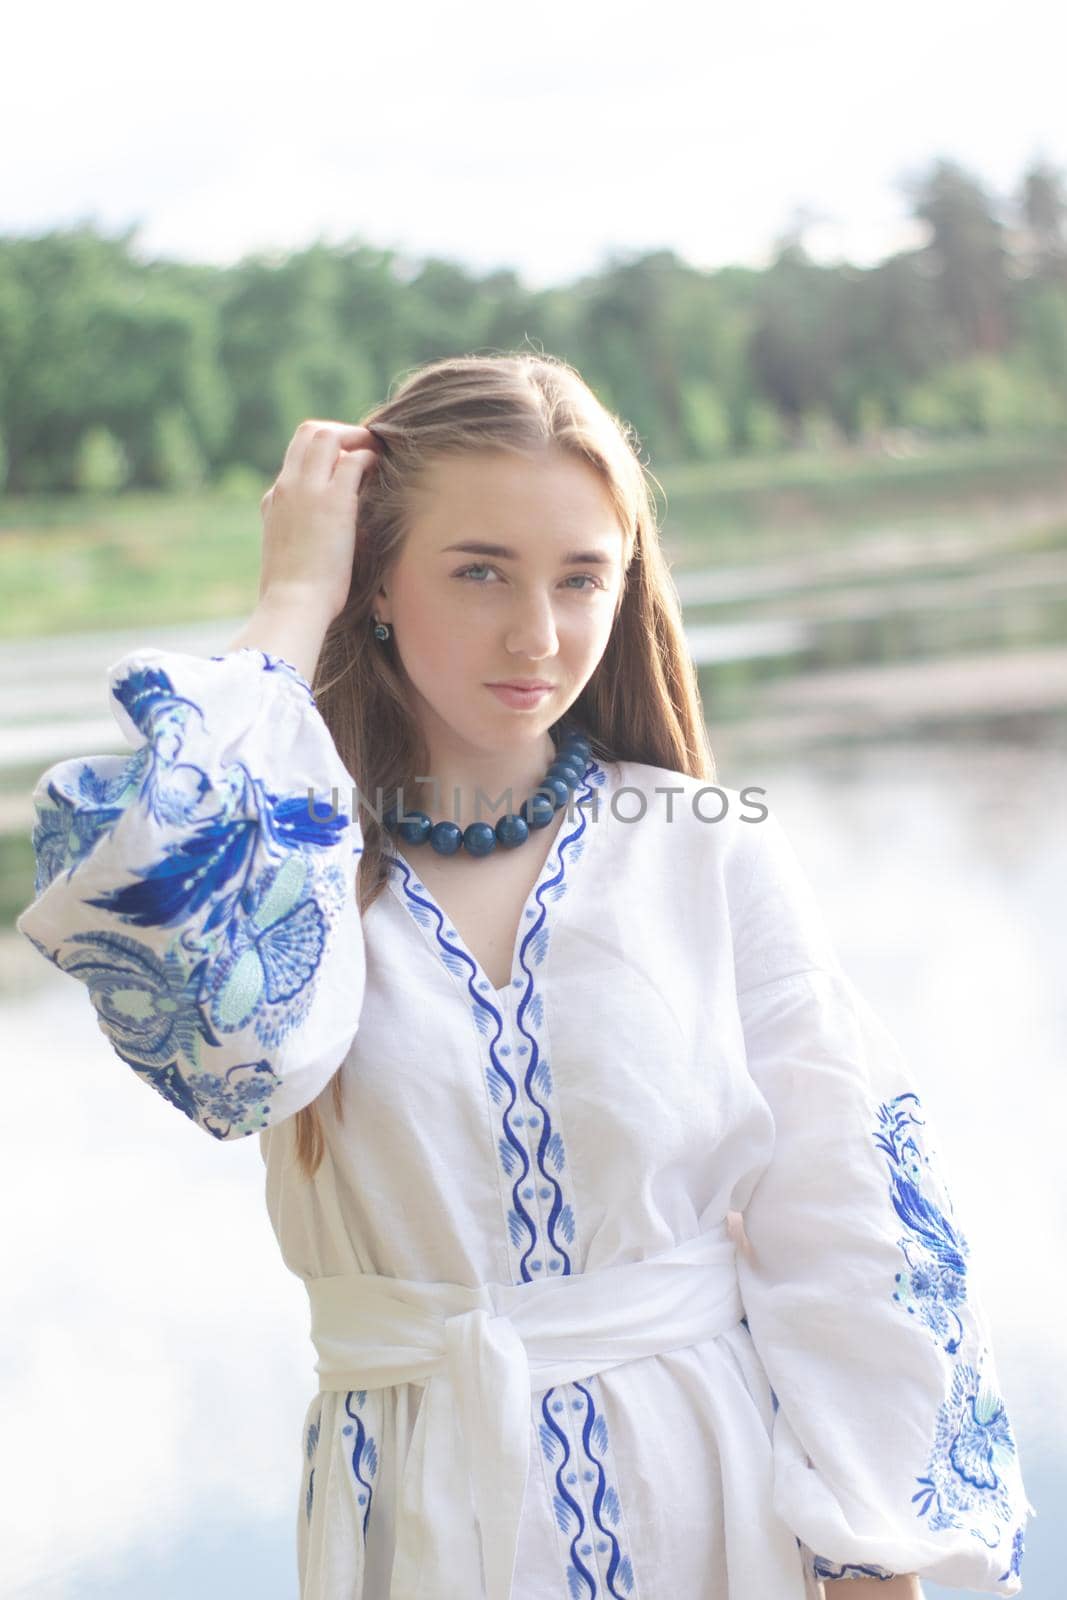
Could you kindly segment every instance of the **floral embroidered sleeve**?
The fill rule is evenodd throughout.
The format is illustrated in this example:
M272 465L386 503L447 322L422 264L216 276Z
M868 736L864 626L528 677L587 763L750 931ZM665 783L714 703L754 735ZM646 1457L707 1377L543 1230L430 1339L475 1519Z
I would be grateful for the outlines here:
M1006 1595L1019 1593L1026 1519L1033 1511L1023 1486L1017 1443L999 1383L989 1327L929 1115L896 1042L839 965L807 877L776 818L755 825L753 872L735 918L735 957L740 1011L750 1074L774 1116L774 1152L742 1211L749 1248L737 1254L748 1328L773 1388L774 1508L797 1538L809 1579L910 1574L944 1585Z
M15 924L48 960L86 985L101 1029L122 1061L204 1131L221 1141L244 1137L286 1118L315 1099L344 1058L358 1027L365 977L365 953L354 880L363 841L355 789L303 677L285 660L250 648L211 658L141 648L108 669L112 710L133 753L63 760L41 775L34 792L35 899Z

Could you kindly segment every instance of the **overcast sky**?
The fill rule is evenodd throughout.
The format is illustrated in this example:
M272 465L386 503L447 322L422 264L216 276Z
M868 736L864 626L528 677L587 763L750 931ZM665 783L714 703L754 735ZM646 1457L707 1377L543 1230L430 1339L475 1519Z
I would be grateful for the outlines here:
M821 219L806 240L819 258L870 262L914 239L898 184L940 155L961 161L998 192L1009 192L1036 157L1067 167L1063 9L1038 0L991 6L978 0L904 1L876 11L847 0L815 0L802 7L756 0L726 11L681 0L544 3L520 8L473 0L452 8L415 0L397 8L345 6L322 0L305 10L273 0L229 9L199 0L148 10L130 0L76 6L64 0L48 8L15 7L5 18L5 84L0 106L0 234L24 234L87 219L108 233L139 223L138 253L228 264L249 252L355 237L418 259L434 253L483 270L510 265L530 288L565 281L601 265L611 253L670 247L696 266L762 261L798 207Z

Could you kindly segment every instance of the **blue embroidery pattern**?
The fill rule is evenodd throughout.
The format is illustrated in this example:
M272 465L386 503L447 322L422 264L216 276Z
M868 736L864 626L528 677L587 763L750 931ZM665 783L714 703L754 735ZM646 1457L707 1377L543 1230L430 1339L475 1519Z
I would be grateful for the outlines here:
M86 984L102 1029L121 1058L183 1113L218 1139L247 1135L267 1125L271 1097L281 1082L267 1057L238 1062L219 1075L204 1068L203 1046L220 1049L223 1036L253 1026L255 1039L269 1051L300 1025L309 1013L330 928L339 916L351 887L339 865L321 858L341 841L350 818L334 804L329 815L309 814L307 796L273 794L237 760L215 775L180 759L192 717L208 724L202 708L176 690L164 670L134 669L114 684L113 693L148 742L108 777L84 763L73 796L52 784L48 791L60 809L39 805L34 837L40 887L47 887L70 860L68 877L136 802L144 817L185 830L135 875L135 881L83 901L133 927L177 930L162 952L115 930L96 930L72 935L54 952L32 940L45 957ZM255 652L267 671L282 671L311 693L295 669L263 652ZM217 800L217 809L205 812L206 796Z
M523 1087L534 1110L528 1117L520 1111L517 1079L507 1067L512 1045L504 1042L505 1024L489 984L432 897L399 857L389 858L402 883L403 902L450 974L465 980L475 1026L488 1043L487 1089L494 1106L502 1107L497 1157L510 1183L511 1204L507 1214L508 1241L520 1251L519 1281L526 1281L545 1267L564 1276L572 1269L569 1250L575 1236L574 1208L564 1197L559 1179L567 1165L563 1137L552 1127L550 1066L541 1049L539 1035L544 1019L543 997L537 989L533 967L544 962L548 947L548 924L544 898L558 900L566 891L566 862L580 857L589 821L583 808L607 779L602 766L591 761L581 789L574 792L579 819L570 833L561 833L553 845L560 865L552 872L553 853L547 858L550 875L538 882L525 915L532 922L520 941L519 958L525 977L517 1004L518 1056L525 1057ZM537 1199L548 1202L544 1232L548 1238L542 1254L538 1248L542 1233L534 1207L523 1203ZM534 1166L524 1128L537 1129L535 1154L540 1181L528 1182Z
M368 1392L364 1391L347 1391L343 1396L344 1414L352 1420L340 1427L342 1436L354 1440L348 1453L356 1489L358 1504L364 1508L360 1526L365 1547L374 1489L372 1481L377 1475L379 1460L377 1444L360 1413L364 1410ZM305 1499L305 1520L310 1523L314 1501L315 1457L322 1435L323 1407L321 1402L316 1416L308 1425L304 1445L305 1460L310 1464ZM337 1414L331 1410L331 1420Z
M344 1402L346 1415L352 1418L354 1423L346 1423L341 1430L344 1436L356 1435L350 1457L353 1474L360 1487L357 1498L360 1505L365 1507L362 1524L363 1537L365 1542L373 1495L373 1486L370 1480L376 1476L378 1467L378 1452L376 1442L367 1430L359 1413L365 1406L367 1391L347 1391ZM353 1410L353 1399L357 1408Z
M1013 1579L1021 1574L1021 1566L1025 1547L1024 1526L1020 1525L1015 1531L1013 1538L1011 1555L1008 1568L998 1578L998 1583Z
M308 1462L312 1462L319 1442L322 1411L321 1407L315 1419L309 1424L305 1444L305 1455ZM305 1504L306 1520L310 1522L313 1500L315 1467L311 1466L308 1479Z
M966 1521L986 1524L969 1528L971 1533L994 1549L1001 1539L992 1521L1006 1522L1012 1518L1012 1503L1003 1473L1015 1455L1015 1442L1004 1404L998 1393L981 1378L981 1357L977 1368L965 1363L954 1364L950 1394L938 1410L935 1441L927 1476L918 1480L921 1489L912 1499L918 1503L918 1515L925 1516L935 1507L929 1526L936 1530L962 1527Z
M539 1186L539 1199L549 1201L545 1227L550 1270L567 1276L572 1269L569 1247L576 1237L573 1205L565 1199L558 1178L566 1166L566 1151L560 1131L553 1129L551 1108L552 1082L550 1065L543 1052L539 1035L544 1019L544 1000L536 985L533 965L541 965L547 955L549 936L545 897L557 900L566 893L566 863L581 856L585 847L584 834L589 824L586 814L580 811L579 822L571 832L556 841L559 864L551 876L537 886L534 897L538 908L526 910L531 923L520 941L519 960L525 979L517 1007L516 1028L525 1043L519 1046L519 1055L526 1055L523 1085L528 1101L537 1109L526 1120L532 1128L540 1127L536 1151L537 1166L544 1183ZM578 804L581 808L592 796L593 788L603 784L607 775L594 760L586 775ZM518 1179L513 1185L513 1219L522 1212ZM514 1086L494 1057L493 1065L514 1092ZM505 1134L511 1138L510 1105L504 1116ZM527 1278L528 1252L522 1263L522 1278ZM522 1115L514 1119L517 1126L522 1124ZM497 1087L490 1078L490 1093Z
M957 1353L965 1330L958 1309L966 1303L966 1275L969 1246L963 1233L950 1220L953 1208L948 1196L944 1195L948 1216L927 1192L936 1184L936 1173L917 1130L924 1126L916 1093L904 1093L879 1106L875 1143L889 1157L892 1206L908 1231L898 1242L909 1271L897 1274L895 1297L911 1315L917 1313L949 1354Z
M836 1564L822 1557L815 1557L809 1567L811 1574L816 1580L861 1577L871 1577L881 1581L887 1581L897 1575L876 1564Z
M99 838L110 832L130 799L140 787L150 754L145 746L129 757L104 757L98 769L84 761L75 779L67 776L69 763L61 763L61 771L47 786L47 804L37 804L32 836L35 861L34 896L38 896L65 870L68 877L93 848Z
M894 1298L911 1316L917 1314L947 1357L956 1356L967 1333L960 1311L967 1305L967 1239L951 1219L953 1208L921 1131L925 1124L918 1095L907 1091L880 1105L873 1139L889 1160L892 1204L907 1232L898 1242L909 1271L897 1274ZM918 1517L928 1517L931 1530L965 1528L990 1549L1001 1544L1002 1524L1012 1518L1016 1491L1007 1480L1018 1475L1016 1443L1003 1400L983 1371L990 1352L978 1339L974 1361L951 1360L948 1394L938 1409L930 1457L925 1476L917 1476L918 1491L912 1498ZM1022 1525L1015 1530L1009 1567L998 1582L1019 1574L1025 1539ZM934 1201L934 1188L943 1206Z
M403 902L447 971L464 983L476 1029L487 1045L486 1086L491 1103L499 1112L496 1152L511 1194L505 1220L509 1243L518 1254L517 1281L530 1281L545 1270L563 1276L573 1271L571 1251L576 1235L574 1208L564 1189L567 1162L564 1139L553 1123L553 1081L544 1040L545 1007L536 974L548 955L550 926L546 902L556 902L567 892L566 867L582 856L589 819L586 807L608 778L604 768L593 759L573 799L579 815L573 829L560 831L524 914L528 924L517 945L522 976L514 978L515 1027L509 1032L496 994L438 905L399 857L392 857ZM617 1488L607 1483L604 1456L608 1449L607 1425L595 1402L596 1378L587 1384L558 1385L542 1395L540 1438L544 1460L555 1469L553 1503L558 1528L568 1539L565 1573L571 1600L632 1599L637 1593L632 1561L620 1543L623 1515ZM567 1411L583 1413L583 1427L572 1436ZM532 1111L523 1111L519 1082ZM521 1078L508 1041L522 1063ZM580 1482L596 1489L580 1490Z
M604 1565L604 1594L623 1600L634 1593L635 1578L630 1557L622 1552L614 1530L621 1518L621 1505L616 1487L608 1484L602 1459L608 1448L608 1430L602 1413L598 1412L589 1385L578 1382L542 1394L539 1436L543 1457L555 1470L554 1512L559 1529L569 1540L569 1562L566 1573L570 1600L592 1600L601 1593L597 1574ZM584 1413L581 1431L583 1481L597 1483L593 1492L591 1517L600 1536L594 1546L587 1532L581 1496L575 1491L579 1473L569 1464L576 1451L561 1415L566 1413L565 1396L570 1396L571 1410ZM607 1561L601 1564L596 1555L607 1555ZM601 1454L593 1454L593 1444Z

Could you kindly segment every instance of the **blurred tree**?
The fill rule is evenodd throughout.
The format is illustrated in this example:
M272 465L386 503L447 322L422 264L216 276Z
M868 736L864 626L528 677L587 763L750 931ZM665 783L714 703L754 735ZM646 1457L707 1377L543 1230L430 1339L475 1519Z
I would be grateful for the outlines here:
M1062 428L1067 382L1067 208L1062 175L1044 162L1031 163L1007 223L981 185L954 163L939 160L911 184L915 214L926 222L929 240L870 267L816 263L805 250L805 235L819 214L796 208L765 270L735 265L702 271L668 250L616 255L579 280L530 292L507 266L481 276L437 256L419 261L353 240L249 257L233 268L136 258L133 229L107 239L87 225L34 237L0 238L0 482L10 494L68 490L122 471L130 488L272 481L297 421L308 415L357 420L407 372L438 355L544 349L572 363L645 452L662 461L710 460L828 438L855 441L922 416L924 426L961 429Z
M369 381L369 388L352 417L356 417L382 398L417 344L415 328L415 297L408 292L403 260L392 250L375 248L351 239L335 252L335 300L338 344L349 359L366 365L366 373L358 379L357 393L363 394L362 384Z
M229 271L228 294L221 311L221 359L233 397L232 423L225 454L228 459L246 462L274 479L297 423L307 417L351 419L361 415L377 397L377 380L371 363L356 341L341 336L340 329L359 324L351 274L340 270L338 257L319 242L276 263L262 256L246 259Z
M1034 431L1067 423L1067 399L1061 390L1057 395L1048 380L1014 363L986 355L974 355L964 360L935 370L908 394L905 409L906 421L930 433L954 436L964 432L1005 435L1018 432L1032 435Z
M1067 283L1067 192L1063 172L1047 163L1039 161L1025 173L1021 184L1019 204L1025 239L1025 263L1027 272L1040 281L1061 284Z
M174 490L186 490L200 487L206 479L206 462L185 409L180 406L171 406L159 412L154 419L154 479L163 487Z
M682 352L678 326L673 317L672 298L679 273L689 271L670 250L639 255L613 255L595 278L582 280L576 291L582 298L581 342L591 366L605 379L618 404L651 452L672 458L685 454L685 428L682 412L681 378Z
M30 334L30 290L17 266L14 250L0 247L0 424L4 438L4 471L0 479L0 487L6 484L11 462L8 440L11 425L10 417L18 402L17 382L27 363L26 349Z
M8 490L15 493L78 487L80 440L91 425L105 430L123 445L131 484L160 483L156 461L156 416L170 405L183 407L200 450L220 444L227 397L215 363L216 333L210 303L196 299L172 283L166 263L148 272L129 255L133 228L113 239L98 236L86 226L36 237L4 241L0 274L0 348L4 357L0 399L10 455Z
M1062 402L1067 404L1067 291L1051 282L1028 285L1019 307L1020 335L1017 352L1018 363L1025 370L1030 370L1048 385L1052 392L1060 396Z
M754 286L758 275L746 269L708 273L677 260L668 301L669 328L677 356L679 390L679 456L685 459L717 459L744 447L748 435L746 413L754 397L746 350L753 319Z
M914 217L929 225L930 241L918 252L922 268L930 273L936 290L939 317L950 341L944 354L958 357L974 352L995 352L1005 348L1010 336L1008 256L1004 224L997 215L993 201L980 181L953 161L939 160L920 178L903 180L902 187L910 198Z
M410 284L415 329L421 360L432 360L454 354L458 350L471 350L482 343L484 320L479 281L461 265L437 258L427 259Z
M837 269L832 299L835 345L830 382L829 411L844 436L856 441L866 432L899 422L909 388L931 368L932 342L937 320L929 279L917 271L910 255L902 253L868 269L846 265Z
M798 233L781 237L775 259L760 280L754 321L747 352L757 387L781 414L791 443L800 446L806 435L805 417L820 411L829 413L834 403L834 369L839 331L834 312L839 271L821 267L810 261Z
M93 311L100 296L133 289L134 277L126 251L133 230L115 239L102 239L86 226L67 231L5 240L0 295L0 347L3 353L3 416L9 455L8 490L14 494L74 485L77 445L89 422L100 420L95 405L96 370L93 361Z
M81 492L105 494L114 492L126 486L130 476L130 465L127 453L121 442L106 427L94 426L85 431L77 442L74 454L73 485Z

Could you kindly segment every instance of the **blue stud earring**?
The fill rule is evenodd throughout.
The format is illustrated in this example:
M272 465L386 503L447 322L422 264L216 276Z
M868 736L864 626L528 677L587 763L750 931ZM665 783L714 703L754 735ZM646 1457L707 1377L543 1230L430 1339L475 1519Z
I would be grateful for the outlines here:
M377 620L374 630L375 638L382 641L388 640L390 636L390 625Z

